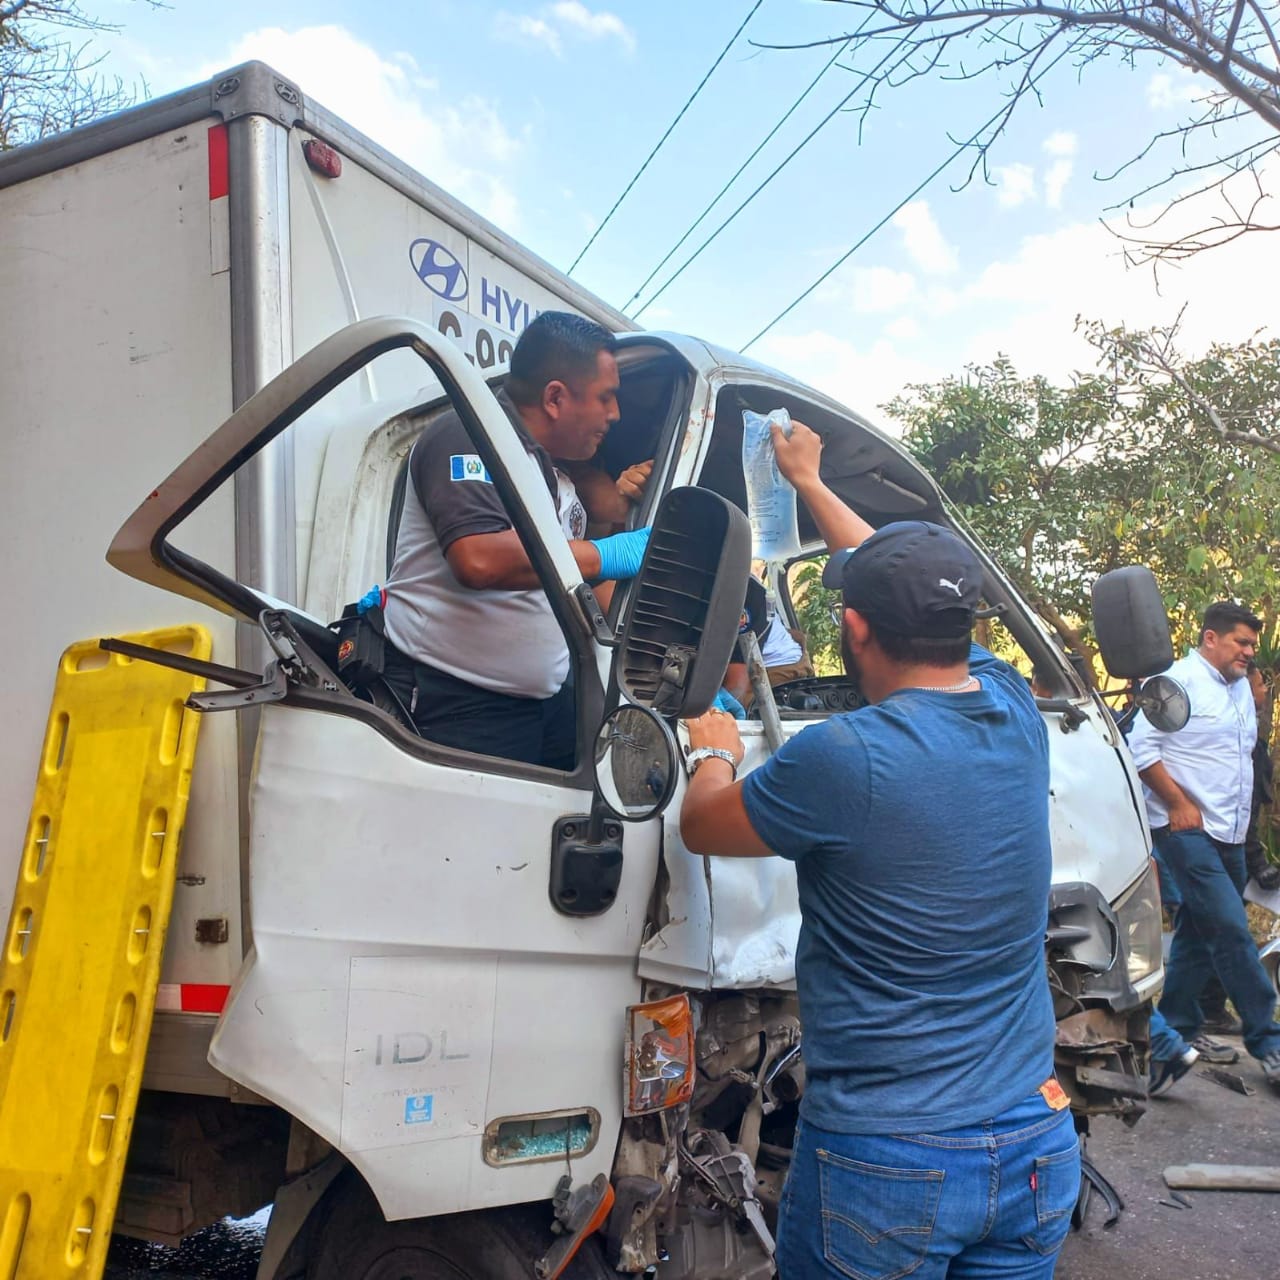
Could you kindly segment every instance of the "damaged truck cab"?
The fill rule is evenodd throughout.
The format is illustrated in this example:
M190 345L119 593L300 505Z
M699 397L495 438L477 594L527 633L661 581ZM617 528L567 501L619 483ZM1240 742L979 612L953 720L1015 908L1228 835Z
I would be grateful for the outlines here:
M678 717L706 710L735 640L749 564L741 411L784 407L823 436L823 479L872 525L909 517L941 522L973 542L933 482L900 446L841 405L779 373L686 336L634 333L619 336L620 416L597 460L611 474L653 457L653 479L632 521L655 528L642 573L601 612L546 504L546 487L480 372L439 332L409 319L372 319L339 331L267 384L154 490L118 533L108 558L122 572L232 615L258 634L265 672L241 670L228 693L205 697L206 715L227 708L258 719L249 806L250 947L212 1038L211 1065L292 1127L259 1277L372 1277L392 1253L405 1276L652 1273L669 1279L772 1276L772 1231L806 1073L794 980L799 914L793 866L779 859L720 860L691 856L680 843ZM407 451L425 424L449 405L458 410L536 568L569 647L577 694L577 766L569 773L484 757L427 742L338 678L336 636L324 624L386 574L402 503ZM985 570L984 611L1052 685L1040 704L1051 739L1054 870L1045 956L1059 1021L1058 1070L1081 1126L1098 1113L1137 1119L1145 1098L1147 1009L1162 980L1159 902L1136 775L1111 717L995 563L976 545ZM182 550L182 522L244 466L260 465L292 435L324 439L298 600L281 600ZM862 704L856 682L834 674L776 688L777 719L745 721L746 771L767 758L771 739ZM418 359L425 391L405 404L378 399L375 362ZM770 585L787 622L796 621L785 572ZM805 557L824 553L814 525L800 512Z

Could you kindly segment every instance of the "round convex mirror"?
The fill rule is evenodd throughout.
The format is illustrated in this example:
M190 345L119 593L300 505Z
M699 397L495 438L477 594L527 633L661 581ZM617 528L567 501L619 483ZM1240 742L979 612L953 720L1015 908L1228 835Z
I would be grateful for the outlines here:
M1190 716L1190 703L1188 694L1180 683L1168 675L1156 675L1144 682L1136 697L1137 705L1154 727L1162 732L1176 732L1185 726Z
M674 739L668 727L656 713L633 704L617 707L606 719L597 737L594 754L597 789L606 806L620 819L633 821L644 820L661 811L670 799L675 786L677 753Z

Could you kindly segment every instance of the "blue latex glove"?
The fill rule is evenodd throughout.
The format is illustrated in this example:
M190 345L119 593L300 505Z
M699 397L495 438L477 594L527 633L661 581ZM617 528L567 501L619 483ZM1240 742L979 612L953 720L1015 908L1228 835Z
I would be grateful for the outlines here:
M726 689L722 687L717 694L713 703L713 707L730 714L737 720L747 720L746 710L738 700Z
M598 550L601 560L600 580L625 580L638 575L650 536L650 527L645 527L637 530L620 533L592 541L592 545Z
M357 614L362 616L375 607L381 608L385 603L385 592L381 586L376 586L367 591L356 604Z

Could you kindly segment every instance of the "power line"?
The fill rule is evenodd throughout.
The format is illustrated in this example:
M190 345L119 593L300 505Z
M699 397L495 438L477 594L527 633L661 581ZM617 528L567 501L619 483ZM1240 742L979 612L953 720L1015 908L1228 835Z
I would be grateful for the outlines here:
M774 137L794 112L798 109L859 32L861 25L835 52L805 89L708 204L701 213L622 306L624 310L635 302L654 278L678 251L747 168ZM874 11L863 18L863 27L874 15Z
M764 0L757 0L690 96L604 218L566 271L572 273L649 165L685 114L737 39L761 5Z
M743 346L739 350L744 353L806 299L860 248L889 222L891 218L920 193L1009 110L1007 103L981 125L969 138L958 144L952 152L867 232L845 253ZM1029 84L1029 88L1044 78L1070 50L1066 49L1056 57Z
M910 34L901 36L872 69L861 76L858 82L805 137L762 181L649 298L633 315L632 319L638 319L702 253L747 207L825 126L862 88L898 50L909 43Z

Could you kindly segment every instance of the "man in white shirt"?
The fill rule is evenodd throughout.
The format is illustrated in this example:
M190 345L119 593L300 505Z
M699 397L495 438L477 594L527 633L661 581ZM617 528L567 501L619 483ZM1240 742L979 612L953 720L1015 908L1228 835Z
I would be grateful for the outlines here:
M1245 1044L1270 1082L1280 1086L1280 1025L1273 1020L1275 993L1260 962L1247 922L1241 895L1246 880L1244 846L1249 821L1253 780L1252 753L1257 731L1256 712L1246 673L1257 643L1261 620L1241 605L1225 602L1211 605L1204 615L1198 648L1174 664L1167 673L1183 685L1191 701L1191 716L1185 728L1170 734L1155 729L1140 713L1128 742L1142 780L1152 836L1182 895L1160 1008L1167 1022L1186 1040L1193 1040L1202 1021L1198 997L1211 973L1216 972L1243 1022ZM1162 1066L1154 1063L1153 1079Z

